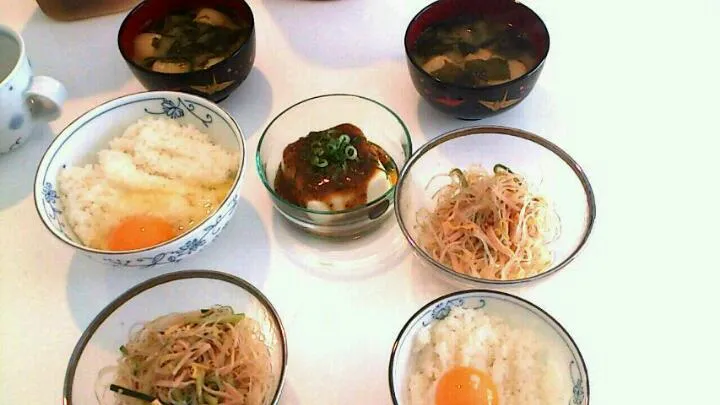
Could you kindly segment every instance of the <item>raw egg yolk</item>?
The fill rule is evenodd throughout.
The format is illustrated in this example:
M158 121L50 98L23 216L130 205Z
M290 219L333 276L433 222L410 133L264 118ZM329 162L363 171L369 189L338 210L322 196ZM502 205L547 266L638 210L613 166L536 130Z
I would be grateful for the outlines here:
M443 374L439 381L436 390L435 405L500 405L497 389L489 374L481 370L470 367L456 367L449 370Z
M138 249L150 247L161 243L171 239L176 235L174 227L170 223L163 219L155 216L145 215L137 215L124 218L115 228L110 231L107 242L109 250L116 251L120 251Z

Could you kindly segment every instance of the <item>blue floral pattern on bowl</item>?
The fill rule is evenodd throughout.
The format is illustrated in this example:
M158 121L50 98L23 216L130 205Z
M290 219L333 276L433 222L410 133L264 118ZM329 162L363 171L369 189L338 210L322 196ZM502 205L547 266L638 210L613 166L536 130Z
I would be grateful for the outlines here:
M588 386L587 371L581 354L572 339L559 323L541 309L530 303L508 294L487 290L472 290L454 293L438 299L417 312L405 326L398 337L391 357L390 374L391 393L395 404L403 404L398 399L396 384L403 385L405 370L400 371L396 370L397 364L408 360L397 360L408 355L418 331L446 318L454 307L459 307L469 309L484 309L491 313L502 316L507 313L514 313L522 319L521 324L525 325L523 321L532 318L539 318L550 331L558 345L567 349L564 354L568 359L567 391L569 398L568 405L587 405L589 401L587 393Z
M570 370L570 374L573 382L572 397L570 401L569 400L569 405L582 405L585 398L585 393L582 375L580 368L574 360L572 360L569 365Z
M41 218L47 227L60 239L78 249L94 260L117 267L136 268L148 268L166 264L177 263L208 246L226 226L238 207L240 178L235 182L226 199L203 223L172 241L147 249L130 252L107 252L84 247L65 222L62 205L57 186L57 173L67 166L87 162L86 158L97 152L97 140L83 135L87 123L95 121L94 125L88 126L93 132L104 125L108 128L116 128L118 119L127 121L121 127L132 123L145 116L161 115L203 128L224 144L236 143L241 155L239 170L242 176L245 160L242 133L230 116L212 102L196 96L173 92L149 92L127 96L108 102L87 113L63 131L52 144L40 164L35 184L35 203Z
M143 110L147 113L155 115L165 115L173 119L181 118L185 116L185 109L202 123L205 127L209 127L213 120L211 115L206 113L204 117L195 112L196 108L196 104L190 101L181 99L179 96L176 103L169 99L163 99L161 105L162 111L150 111L146 108Z
M225 211L219 214L212 223L202 228L202 234L187 241L177 249L165 252L161 252L151 257L142 257L130 259L119 259L107 258L103 259L104 262L117 267L135 267L146 268L169 263L177 263L186 257L201 250L207 245L214 240L217 235L227 226L230 217L232 217L236 210L238 205L239 196L235 194Z
M57 207L58 201L58 195L53 186L51 182L45 182L43 186L42 192L44 201L45 202L44 207L45 211L49 218L57 221L57 229L62 231L64 228L64 224L60 215L63 212Z
M16 149L22 144L23 140L23 138L22 137L18 137L13 144L9 147L8 152L12 151Z
M437 320L441 320L446 318L449 314L453 306L454 307L463 307L465 303L465 300L461 298L455 298L457 299L452 299L438 303L432 310L430 313L430 318L423 321L423 326L427 326L431 323ZM474 308L478 309L484 307L485 303L484 300L480 300Z

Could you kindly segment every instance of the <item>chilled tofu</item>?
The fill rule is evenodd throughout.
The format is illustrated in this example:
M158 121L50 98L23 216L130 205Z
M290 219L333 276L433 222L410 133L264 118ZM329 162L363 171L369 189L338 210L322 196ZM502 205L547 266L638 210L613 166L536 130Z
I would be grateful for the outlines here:
M354 190L347 192L337 192L329 196L323 200L309 200L306 206L308 209L318 211L340 211L350 208L348 203L356 199ZM369 203L381 197L391 189L393 185L385 171L379 168L372 176L368 182L365 192L366 196L365 203Z
M228 16L221 12L210 8L201 8L198 12L194 19L195 22L202 23L215 26L220 26L233 29L238 27Z
M512 59L507 61L508 63L511 79L517 78L525 74L528 70L526 66L519 60Z
M388 190L392 189L393 185L390 178L388 174L382 167L381 163L377 162L380 166L378 170L372 177L368 182L367 191L367 202L369 203L381 197L386 194Z
M287 146L283 151L283 157L274 181L275 191L287 201L310 210L331 213L359 208L378 199L391 190L397 178L397 170L389 155L379 146L369 141L358 127L350 124L342 124L327 130L312 132ZM314 221L324 223L337 218L326 214L309 214Z
M466 61L481 60L486 60L490 59L493 55L493 53L487 49L481 48L478 49L478 50L472 53L468 54L465 58Z
M161 34L151 33L140 33L135 39L133 44L134 46L134 58L142 60L148 58L157 56L159 54L157 46L162 38Z

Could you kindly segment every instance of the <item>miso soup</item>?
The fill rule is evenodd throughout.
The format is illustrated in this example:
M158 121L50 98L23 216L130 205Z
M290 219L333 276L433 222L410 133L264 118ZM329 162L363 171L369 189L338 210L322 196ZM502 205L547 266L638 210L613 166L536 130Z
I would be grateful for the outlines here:
M520 77L537 64L537 56L526 34L505 23L490 22L480 17L471 18L462 17L434 25L423 31L417 40L411 55L422 69L440 81L470 87L480 87L503 83Z
M224 60L239 48L249 37L251 29L248 23L230 14L211 8L201 8L201 9L173 12L161 20L153 23L134 39L134 60L149 69L164 73L182 73L206 69Z

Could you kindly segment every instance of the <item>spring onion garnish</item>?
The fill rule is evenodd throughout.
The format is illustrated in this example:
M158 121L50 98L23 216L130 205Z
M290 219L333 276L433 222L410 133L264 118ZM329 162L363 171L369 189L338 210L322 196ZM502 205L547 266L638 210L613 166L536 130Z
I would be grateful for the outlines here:
M450 177L454 177L455 178L459 181L463 188L467 187L468 183L462 171L458 168L453 168L449 173Z
M345 149L345 155L347 159L352 160L356 160L357 158L357 150L354 146L348 145Z
M495 174L508 173L512 174L515 173L506 166L502 164L497 164L493 167L493 171Z
M340 145L345 144L349 144L350 142L350 137L346 134L341 134L337 139L337 140Z
M311 163L315 166L321 168L328 166L328 162L327 159L320 158L319 156L313 156L311 160Z
M348 161L354 161L358 160L358 151L356 147L352 145L352 140L350 136L334 129L329 131L317 132L310 134L318 137L312 143L310 148L311 154L310 159L310 163L317 168L324 168L330 165L336 165L345 168Z

